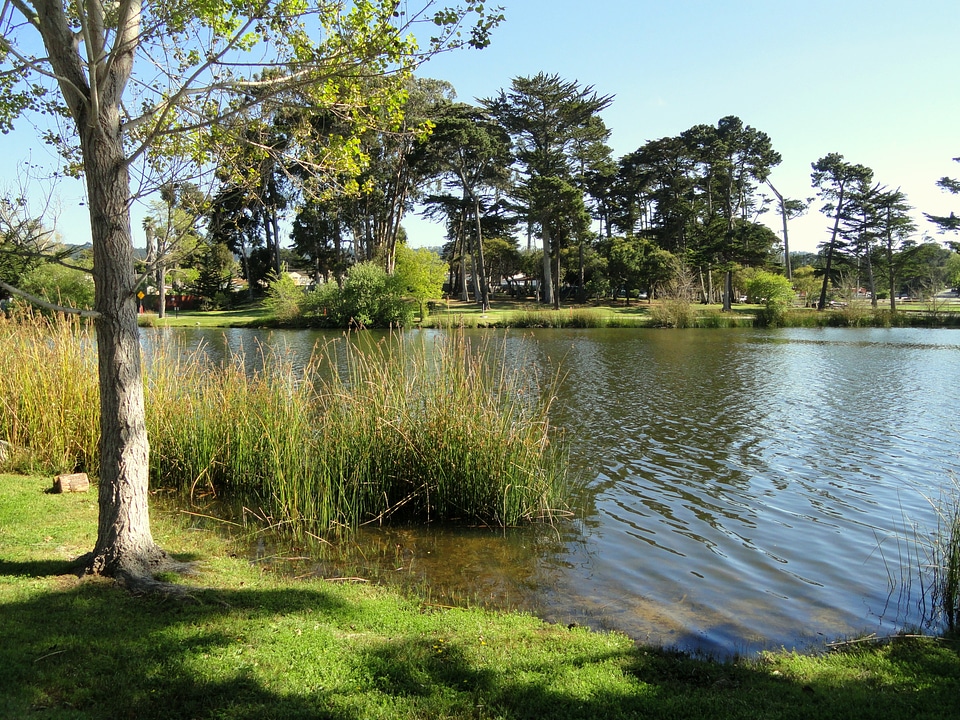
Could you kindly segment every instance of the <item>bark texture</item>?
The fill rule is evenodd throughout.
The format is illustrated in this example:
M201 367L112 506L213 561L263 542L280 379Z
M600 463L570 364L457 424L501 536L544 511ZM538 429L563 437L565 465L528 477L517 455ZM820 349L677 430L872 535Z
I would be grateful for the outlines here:
M92 233L96 292L98 369L99 373L101 426L100 453L101 457L98 538L89 567L94 572L102 574L149 574L151 566L165 559L152 538L147 504L148 490L149 446L145 423L143 384L137 313L136 280L128 205L129 183L118 128L114 137L107 136L101 129L91 128L82 134Z

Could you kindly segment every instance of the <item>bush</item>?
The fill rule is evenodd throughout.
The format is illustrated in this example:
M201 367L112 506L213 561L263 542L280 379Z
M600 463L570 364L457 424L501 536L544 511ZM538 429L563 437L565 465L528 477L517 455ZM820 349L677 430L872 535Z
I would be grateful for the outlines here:
M82 309L91 309L94 304L94 284L90 275L85 272L55 264L49 263L38 266L23 276L20 283L20 289L58 305Z
M768 306L758 309L755 314L755 324L759 327L781 327L785 325L787 320L787 310L786 306L778 306Z
M265 308L270 312L274 319L281 323L290 323L300 318L305 299L303 290L298 286L290 275L286 273L277 274L272 272L269 277L268 289L264 301Z
M342 287L331 284L327 284L310 294L304 305L304 311L317 324L330 327L355 327L359 328L382 327L403 327L411 323L413 314L412 309L392 286L385 271L375 262L363 262L352 266L348 272Z
M689 328L694 326L695 318L695 313L690 301L682 298L668 298L652 306L650 310L651 324L657 327L676 328Z

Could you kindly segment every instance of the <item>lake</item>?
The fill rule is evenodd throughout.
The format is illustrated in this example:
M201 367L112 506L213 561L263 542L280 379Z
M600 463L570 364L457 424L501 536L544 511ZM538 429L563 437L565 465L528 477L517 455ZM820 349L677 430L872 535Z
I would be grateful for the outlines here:
M937 530L936 505L943 491L956 491L960 394L960 330L827 328L687 330L618 329L512 331L505 336L509 352L547 377L563 371L552 418L569 443L572 474L584 482L575 519L556 524L495 531L472 528L367 528L336 552L309 561L311 571L329 577L346 571L424 590L437 605L467 601L532 612L552 621L621 631L641 641L721 656L783 646L799 648L859 633L889 634L923 620L917 568L925 561L923 546ZM315 343L332 335L308 331L144 329L146 342L174 333L189 347L203 346L212 363L242 349L255 364L258 342L306 359ZM433 331L411 331L411 336L429 339Z

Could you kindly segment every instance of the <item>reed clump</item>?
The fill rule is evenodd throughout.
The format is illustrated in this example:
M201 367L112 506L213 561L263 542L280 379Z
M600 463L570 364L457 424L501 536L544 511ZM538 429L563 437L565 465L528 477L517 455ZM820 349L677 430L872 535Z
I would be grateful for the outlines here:
M681 297L664 299L650 309L651 324L656 327L667 328L677 328L681 329L694 327L696 317L696 313L690 301Z
M309 364L300 370L280 355L263 357L263 370L249 375L241 358L212 371L200 359L167 350L153 355L146 398L152 446L151 476L156 483L197 493L213 493L257 506L259 514L296 532L325 533L389 519L422 522L442 521L504 526L555 517L564 507L567 494L562 446L549 422L550 393L540 394L535 383L507 364L491 345L473 347L460 332L412 339L395 334L375 344L357 336L319 346Z
M98 468L99 414L99 397L96 355L92 329L77 318L46 317L20 309L11 320L0 320L0 426L0 438L3 442L2 466L13 471L53 473L75 471L96 472Z
M508 327L517 328L599 328L607 326L606 318L601 312L590 308L572 308L560 310L523 310L510 313L504 318L503 324Z
M151 474L158 482L190 491L224 493L257 504L275 523L319 533L392 519L419 521L454 521L505 526L555 516L566 498L562 453L549 422L549 395L542 395L490 347L474 348L460 333L410 340L395 334L375 344L356 337L318 347L311 362L299 371L281 356L264 357L263 370L249 376L241 359L212 372L197 359L159 354L153 358L148 398L153 453Z
M932 607L935 613L939 614L948 631L955 634L960 628L960 483L955 479L952 492L946 492L934 506L937 512L938 525L930 547L930 557L927 567L932 571L932 581L929 585L929 593Z
M693 327L700 328L736 328L751 327L756 324L756 320L754 316L721 311L721 310L708 309L695 314L693 323Z
M298 368L284 355L262 350L257 372L250 372L242 354L215 368L199 352L187 355L177 343L157 343L146 361L145 401L151 448L150 474L152 486L179 489L194 496L215 496L238 506L255 507L258 515L299 532L323 533L391 519L410 521L451 521L504 526L553 517L564 510L567 494L563 442L549 422L551 391L525 373L523 362L509 362L491 341L475 347L459 332L418 336L391 335L376 343L363 336L346 337L319 347L306 367ZM77 321L31 317L0 323L0 456L0 466L6 469L57 472L80 469L96 474L99 413L95 339L91 330Z

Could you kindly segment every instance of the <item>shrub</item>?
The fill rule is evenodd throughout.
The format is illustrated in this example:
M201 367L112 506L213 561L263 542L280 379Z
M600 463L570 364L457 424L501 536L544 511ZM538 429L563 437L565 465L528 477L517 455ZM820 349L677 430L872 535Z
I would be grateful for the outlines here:
M695 313L689 300L681 298L667 298L652 306L650 312L651 324L657 327L676 328L688 328L693 327L695 319Z
M58 305L82 309L92 308L94 304L94 286L91 275L83 271L51 263L45 263L26 273L20 281L20 289Z
M282 272L279 276L275 273L270 273L268 280L268 288L264 301L264 306L279 323L290 323L300 318L304 301L304 293L289 274Z
M327 283L310 295L305 304L306 313L313 318L316 324L332 327L403 327L410 324L413 314L412 308L403 300L396 288L392 287L386 272L375 262L362 262L351 267L341 287Z
M763 304L763 308L756 312L756 325L764 327L774 327L784 324L787 309L794 299L795 295L791 281L784 276L757 269L751 275L746 284L748 298L753 302Z

